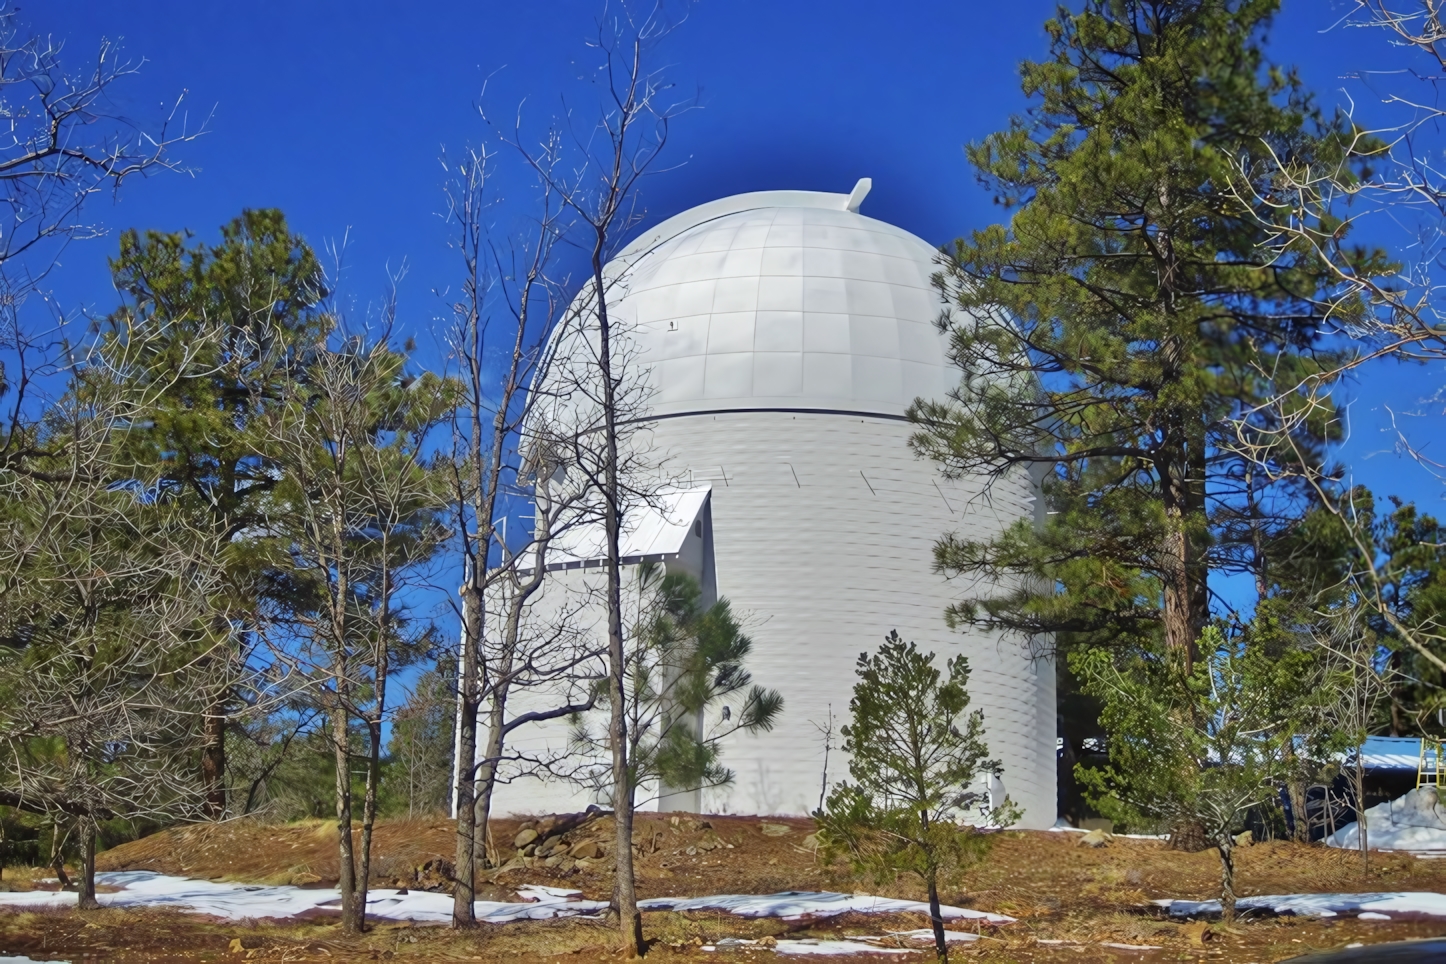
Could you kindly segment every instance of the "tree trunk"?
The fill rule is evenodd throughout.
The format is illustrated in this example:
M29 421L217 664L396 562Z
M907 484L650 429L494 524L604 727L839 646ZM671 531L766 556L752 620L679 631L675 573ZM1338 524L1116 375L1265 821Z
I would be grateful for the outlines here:
M1202 546L1198 545L1193 529L1203 513L1203 481L1206 470L1203 451L1196 452L1187 444L1181 458L1162 474L1163 503L1168 530L1163 549L1168 562L1164 568L1162 592L1162 622L1167 648L1183 655L1185 673L1191 672L1198 653L1198 639L1209 621L1207 570Z
M81 910L99 909L95 888L96 829L93 820L81 817L79 821L81 853L81 869L78 890L78 905Z
M455 850L452 927L472 925L475 921L473 902L475 898L475 770L478 704L477 679L482 617L479 594L475 587L475 574L470 574L469 584L464 591L462 658L458 683L459 705L456 777L454 792L456 819L456 846Z
M1220 831L1217 841L1217 848L1221 863L1221 905L1222 921L1228 924L1235 919L1236 897L1234 886L1234 870L1232 849L1234 841L1228 830Z
M225 783L226 757L225 747L226 719L226 704L223 697L218 699L207 710L203 720L203 740L201 765L203 785L205 789L205 814L208 819L221 820L225 814L227 799Z
M1364 795L1364 773L1362 748L1357 747L1356 759L1352 774L1355 794L1355 808L1358 830L1358 839L1361 858L1361 868L1363 877L1369 877L1368 823Z
M339 694L331 711L331 724L336 773L336 808L339 854L339 877L338 886L341 897L341 912L344 932L350 934L357 933L359 916L356 911L356 869L352 836L352 805L350 783L350 762L348 724L348 714L341 704L341 698Z
M1310 834L1308 811L1308 790L1305 780L1298 774L1292 774L1287 781L1287 790L1293 816L1292 837L1296 842L1309 844Z
M65 870L63 850L65 837L68 836L69 830L62 836L59 819L52 820L52 834L51 849L49 865L56 873L62 891L70 888L71 882Z
M636 897L632 845L634 791L628 758L627 697L625 678L625 653L622 625L620 551L621 512L617 423L617 381L612 372L611 337L602 258L606 237L599 232L592 259L594 294L599 324L599 364L603 384L604 444L604 514L607 558L606 563L610 709L609 738L611 742L616 840L616 863L613 902L616 906L627 958L646 954Z
M927 885L931 924L934 936L937 956L939 961L947 964L948 958L947 941L942 916L937 884L937 871L930 870L927 880Z
M483 751L483 759L478 768L474 837L480 836L480 843L484 865L492 867L494 855L488 845L490 840L490 806L493 793L498 762L501 756L505 740L505 710L509 687L507 681L512 670L510 654L505 655L496 683L493 687L489 704L487 736Z
M610 722L609 735L612 750L613 784L613 800L615 816L615 873L613 901L619 916L625 956L631 958L645 953L635 887L632 842L634 815L633 789L628 757L627 696L625 681L625 659L621 623L620 573L617 556L618 514L614 503L607 510L609 552L608 581Z

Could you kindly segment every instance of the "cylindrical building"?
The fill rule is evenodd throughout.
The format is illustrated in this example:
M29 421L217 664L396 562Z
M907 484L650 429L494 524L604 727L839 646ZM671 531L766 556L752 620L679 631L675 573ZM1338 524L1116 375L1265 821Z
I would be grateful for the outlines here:
M687 804L713 813L806 814L818 806L824 785L848 778L838 728L847 722L856 659L893 629L941 659L964 653L970 661L972 706L983 710L990 753L1003 762L1003 789L1024 811L1023 827L1051 827L1056 817L1056 720L1053 666L1033 658L1025 641L947 628L943 609L959 592L932 569L933 542L948 530L987 536L1037 511L1033 485L1023 477L992 486L944 481L934 465L912 455L905 411L914 397L941 398L959 377L935 322L945 306L931 282L937 252L920 238L857 212L869 182L862 180L852 195L784 191L738 195L693 208L647 232L618 256L611 309L650 385L651 444L680 488L705 493L697 519L678 522L681 544L657 548L683 559L741 616L755 645L748 666L757 682L782 692L785 709L772 732L732 739L722 759L736 774L733 785L662 803L666 810ZM500 790L498 812L535 810L563 791L526 780ZM833 733L825 774L825 732ZM524 741L556 741L541 732Z

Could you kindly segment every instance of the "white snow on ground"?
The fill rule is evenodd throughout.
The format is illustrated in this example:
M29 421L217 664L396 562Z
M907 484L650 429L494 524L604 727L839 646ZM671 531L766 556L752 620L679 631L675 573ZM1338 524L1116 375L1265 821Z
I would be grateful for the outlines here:
M898 955L916 953L916 949L882 946L885 936L857 936L844 939L779 939L770 945L756 939L728 938L702 948L706 951L727 950L742 948L770 948L780 955L838 955L862 953ZM932 929L925 929L889 933L886 937L903 939L927 944L932 947L934 939ZM954 931L946 931L946 943L966 942L978 940L977 935Z
M783 892L769 895L724 895L690 898L655 898L639 901L639 909L684 911L703 910L721 910L743 917L777 917L787 920L798 919L806 915L831 916L850 911L865 913L929 913L928 903L863 895L821 892ZM963 908L941 905L941 916L945 919L978 919L988 923L1010 923L1014 918Z
M1446 894L1423 892L1351 893L1275 895L1240 898L1236 904L1237 910L1267 909L1279 914L1327 917L1350 914L1369 920L1393 919L1398 915L1422 915L1446 917ZM1191 916L1217 914L1221 910L1219 900L1204 901L1158 900L1156 904L1167 907L1171 916Z
M314 910L338 910L341 900L337 889L304 889L291 886L269 886L184 879L146 871L97 873L97 884L120 889L97 896L100 903L111 907L170 906L228 919L289 918ZM820 892L785 892L771 895L722 895L692 898L656 898L638 902L643 910L718 910L744 917L776 917L795 920L806 915L831 916L850 911L865 913L928 912L927 903L861 895ZM497 924L526 919L544 919L595 914L606 909L607 902L582 900L578 891L531 885L519 888L519 902L477 901L474 905L478 921ZM369 891L367 912L380 918L445 923L451 920L452 896L422 891L403 893L389 888ZM74 892L0 892L0 906L74 906L77 896ZM1014 918L944 905L941 914L946 919L975 919L989 923L1008 923Z
M1417 788L1394 800L1379 804L1366 810L1367 846L1372 849L1423 852L1446 850L1446 808L1440 801L1435 787L1426 786ZM1328 846L1343 849L1355 849L1360 846L1358 822L1351 822L1324 839Z
M15 956L0 956L0 964L68 964L68 962L54 961L45 962L37 961L29 957Z
M822 955L841 955L863 953L897 955L917 953L914 949L886 948L868 942L868 938L841 940L779 940L769 946L759 941L737 938L726 938L714 944L702 946L702 951L709 951L764 948L770 949L781 955L799 956Z
M110 907L169 906L229 919L294 917L312 909L334 910L340 907L340 893L335 889L305 889L289 886L267 886L184 879L145 871L97 873L97 884L121 888L118 892L98 895L98 902ZM524 902L475 902L477 920L493 923L589 914L606 909L606 902L574 899L577 892L543 887L523 887L518 892ZM368 892L368 913L380 918L445 923L451 920L452 896L416 890L404 894L392 889L379 889ZM74 906L77 896L74 892L0 892L0 906Z

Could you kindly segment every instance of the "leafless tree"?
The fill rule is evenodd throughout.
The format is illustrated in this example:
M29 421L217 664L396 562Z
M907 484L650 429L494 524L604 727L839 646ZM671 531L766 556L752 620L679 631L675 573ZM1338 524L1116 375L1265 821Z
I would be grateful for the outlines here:
M295 583L294 606L279 619L296 628L295 647L280 654L313 680L313 691L325 712L335 763L343 924L350 933L364 928L389 672L395 660L426 651L430 632L406 619L403 590L441 545L445 535L439 519L447 500L442 471L430 462L429 439L450 406L451 386L431 373L415 378L407 372L405 355L392 349L385 338L333 334L331 346L319 346L310 362L286 388L279 403L262 404L261 439L282 476L273 496L272 527L291 544L287 577ZM354 722L364 727L366 769L359 854L352 841L354 805L351 782Z
M65 355L57 352L59 333L28 330L19 317L28 299L40 291L67 244L103 234L101 222L86 218L83 208L100 194L118 192L124 182L165 171L189 172L174 154L175 148L204 134L205 122L192 128L184 111L184 92L158 124L148 126L123 113L112 97L113 90L138 72L143 62L126 58L116 43L103 39L91 62L78 68L64 65L60 41L31 33L13 5L0 6L0 349L5 350L7 365L0 365L0 397L9 392L7 426L0 428L0 462L23 460L35 435L21 431L32 385L65 364Z
M416 680L405 702L393 713L389 754L404 779L408 816L445 812L453 770L453 731L455 711L455 675L448 662L439 663L438 668L426 671Z
M625 644L620 547L623 518L629 504L646 499L659 483L658 472L632 472L648 462L643 448L633 442L645 436L646 385L623 321L611 315L626 266L608 265L635 221L638 186L644 177L656 170L673 119L689 104L670 101L672 85L651 64L651 54L675 26L659 3L637 10L624 6L603 16L594 42L600 62L595 75L603 106L595 122L581 129L568 117L562 136L546 139L540 148L524 147L521 137L513 139L532 168L579 222L578 234L588 255L589 276L563 323L576 329L554 335L554 344L564 347L552 363L568 363L569 372L548 376L558 395L548 401L552 414L571 416L573 430L560 439L569 445L568 470L580 473L602 523L607 631L607 660L617 861L613 899L628 957L645 953L632 864L633 792L627 748L627 653Z
M588 662L587 645L558 618L566 614L555 609L545 626L530 617L546 576L548 546L572 500L554 491L552 499L541 495L555 469L537 432L540 418L529 403L528 386L543 380L544 349L563 286L555 276L554 250L565 232L554 194L543 185L531 229L500 242L489 235L487 222L489 155L474 149L448 168L452 175L446 186L447 216L464 273L447 340L460 370L461 391L452 416L454 458L449 483L464 566L454 798L457 818L453 925L473 923L476 866L492 859L486 845L493 793L505 764L525 762L507 751L508 736L520 727L562 717L590 706L584 689L577 700L566 695L568 681ZM564 697L521 713L508 711L517 691L539 691L561 681ZM500 518L531 496L534 526L510 540ZM485 718L485 736L478 739L479 719Z
M1351 483L1339 468L1310 458L1296 448L1301 427L1337 420L1336 401L1343 381L1389 360L1437 365L1446 362L1446 316L1442 309L1442 285L1433 272L1446 247L1446 182L1429 141L1446 111L1435 104L1434 90L1446 77L1446 36L1442 23L1443 0L1355 0L1338 29L1383 32L1402 54L1401 69L1354 72L1360 87L1378 100L1374 108L1353 101L1337 133L1339 149L1333 162L1306 166L1277 160L1266 178L1244 170L1231 186L1242 209L1257 212L1264 244L1285 256L1304 256L1328 267L1332 278L1315 296L1329 322L1322 332L1335 351L1299 373L1288 389L1239 415L1234 445L1264 485L1291 478L1314 503L1334 515L1356 550L1345 586L1408 647L1445 674L1446 662L1440 653L1446 634L1400 620L1373 541L1370 522L1350 493ZM1396 449L1444 481L1446 466L1438 462L1391 411ZM1397 238L1396 263L1376 257L1357 238ZM1283 383L1278 358L1262 354L1256 362L1261 374Z
M1320 622L1313 630L1314 642L1325 655L1325 683L1329 698L1324 704L1324 724L1339 737L1336 742L1346 750L1346 772L1351 783L1363 873L1369 873L1369 847L1365 800L1365 773L1364 744L1375 721L1381 702L1388 698L1396 671L1383 659L1380 641L1359 612L1352 608L1341 607L1322 615Z

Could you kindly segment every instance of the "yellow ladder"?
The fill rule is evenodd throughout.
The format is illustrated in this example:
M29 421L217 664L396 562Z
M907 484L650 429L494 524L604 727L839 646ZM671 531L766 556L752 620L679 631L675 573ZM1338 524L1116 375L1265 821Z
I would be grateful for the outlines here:
M1422 737L1421 741L1418 768L1417 788L1424 786L1431 786L1439 788L1446 786L1443 782L1442 761L1442 742Z

